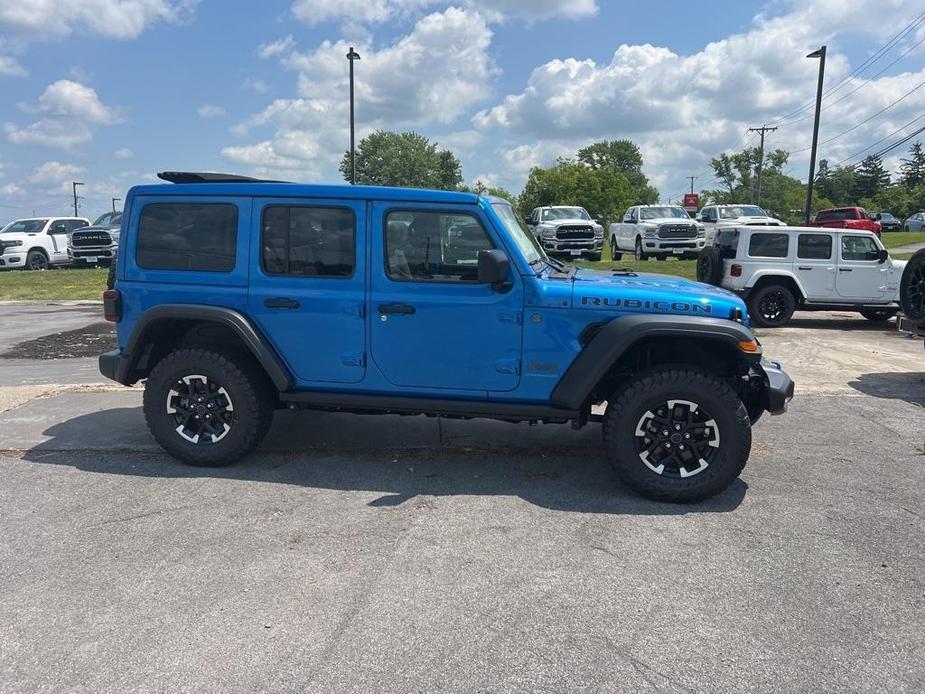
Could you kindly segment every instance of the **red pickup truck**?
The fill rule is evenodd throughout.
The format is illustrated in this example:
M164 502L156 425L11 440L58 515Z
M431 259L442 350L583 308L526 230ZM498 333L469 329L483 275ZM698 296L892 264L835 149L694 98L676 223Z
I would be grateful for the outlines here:
M874 233L879 237L881 233L881 227L879 223L870 217L862 207L842 207L822 210L818 212L813 221L808 224L812 227L843 228L870 231Z

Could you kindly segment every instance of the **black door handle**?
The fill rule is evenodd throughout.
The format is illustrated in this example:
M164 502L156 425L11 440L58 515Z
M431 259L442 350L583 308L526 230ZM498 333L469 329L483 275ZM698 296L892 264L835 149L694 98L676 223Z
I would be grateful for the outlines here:
M807 266L800 266L799 265L798 270L805 271L810 271L814 268Z
M403 314L407 315L414 314L416 311L415 307L407 304L379 304L378 309L381 314Z
M268 308L296 309L300 308L300 302L296 300L288 298L269 298L264 301L264 306Z
M850 268L839 268L839 272L852 272L852 269Z

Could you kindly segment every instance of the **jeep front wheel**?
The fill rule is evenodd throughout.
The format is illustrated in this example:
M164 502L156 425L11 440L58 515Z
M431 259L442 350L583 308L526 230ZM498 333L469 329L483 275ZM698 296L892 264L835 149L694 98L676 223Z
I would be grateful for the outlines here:
M234 358L204 349L183 349L171 353L157 364L148 377L144 393L143 408L148 427L157 441L170 455L187 464L209 467L226 466L253 451L265 436L272 420L273 406L269 386L255 368L239 357Z
M750 421L745 407L735 391L722 379L706 372L663 368L637 377L611 399L604 416L603 434L608 457L621 480L638 493L656 500L684 503L700 501L716 495L731 485L740 474L748 458L751 440Z
M793 293L785 286L774 284L769 284L757 290L749 297L748 304L749 315L753 323L760 327L779 327L785 325L791 318L795 309L796 303Z

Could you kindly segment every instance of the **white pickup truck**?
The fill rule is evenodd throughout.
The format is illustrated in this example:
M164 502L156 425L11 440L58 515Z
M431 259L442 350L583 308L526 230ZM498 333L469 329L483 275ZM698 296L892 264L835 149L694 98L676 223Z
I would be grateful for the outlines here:
M89 220L77 217L50 217L14 220L0 230L0 269L14 269L43 270L55 266L68 265L72 262L68 252L70 234L76 230L89 225Z
M698 213L697 218L704 226L706 230L706 243L711 244L716 233L720 229L733 228L741 226L785 226L784 222L768 215L762 208L754 205L707 205Z
M684 258L695 258L705 244L705 230L703 225L692 219L682 207L667 205L642 205L629 208L620 223L610 224L608 237L610 242L611 260L619 261L624 253L634 253L636 260L643 260L652 257L662 260L671 255Z

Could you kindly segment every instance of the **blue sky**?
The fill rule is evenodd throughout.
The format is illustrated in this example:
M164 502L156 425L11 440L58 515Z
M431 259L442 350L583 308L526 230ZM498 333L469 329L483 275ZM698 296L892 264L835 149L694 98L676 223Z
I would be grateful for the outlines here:
M417 129L460 155L467 183L478 178L519 192L531 166L546 165L595 139L629 137L642 147L648 173L666 200L685 190L685 176L699 174L698 187L714 187L709 157L754 142L744 129L764 123L779 123L767 144L792 149L791 174L805 177L811 122L809 109L780 120L814 98L816 63L803 56L824 42L831 47L826 88L839 87L826 101L821 139L835 138L819 151L832 161L855 161L867 146L886 136L885 145L925 122L925 26L925 16L879 56L876 52L924 12L921 2L840 0L616 3L605 0L339 0L266 0L260 3L227 0L0 0L0 218L68 211L71 180L85 181L81 213L92 217L108 208L110 198L163 169L221 170L303 181L338 182L337 163L348 143L345 48L352 43L363 56L357 67L359 135L376 128Z

